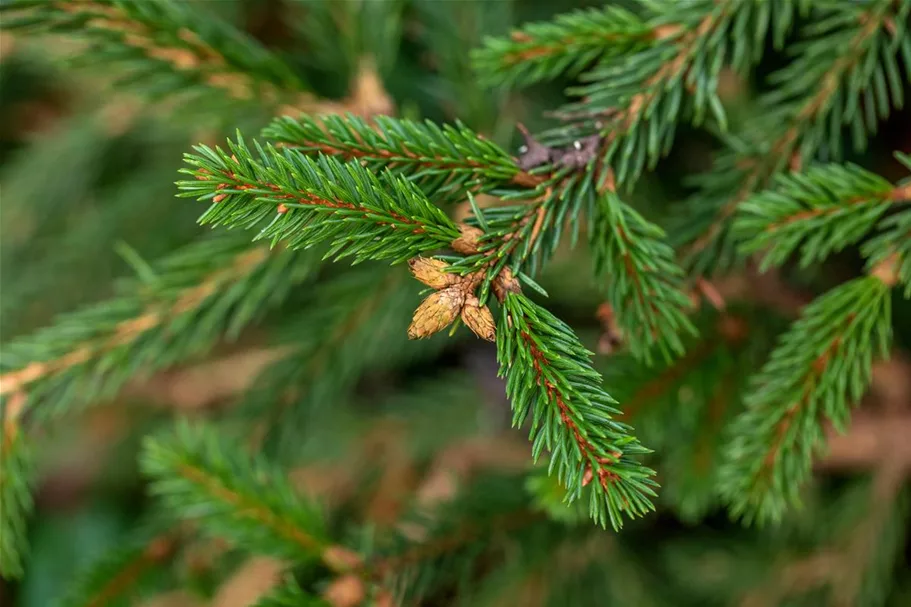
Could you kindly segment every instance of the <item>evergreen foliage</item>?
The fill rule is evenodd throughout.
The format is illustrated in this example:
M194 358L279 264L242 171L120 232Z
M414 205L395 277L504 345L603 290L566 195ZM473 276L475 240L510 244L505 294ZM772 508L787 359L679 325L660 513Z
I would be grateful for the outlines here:
M829 421L842 432L847 428L851 405L857 403L869 386L873 357L887 357L891 343L891 310L888 284L873 276L852 280L814 301L782 337L768 361L754 379L752 388L745 400L745 409L730 426L731 437L722 471L722 492L731 503L733 515L761 521L781 519L785 506L796 501L804 479L809 474L814 452L823 438L823 421Z
M520 426L530 417L533 453L536 458L546 450L552 454L550 469L556 469L558 478L565 486L575 488L566 497L570 502L580 497L583 487L590 485L590 512L603 527L609 520L616 529L621 525L620 514L624 512L631 516L641 516L653 507L648 498L653 492L652 472L634 459L648 452L630 433L628 427L611 419L620 412L613 407L618 403L601 389L601 378L590 366L587 360L589 354L578 341L571 329L548 312L520 295L508 293L502 302L503 315L498 325L498 356L508 395L513 403L513 425Z
M173 536L168 536L160 522L145 527L134 533L125 544L91 562L81 573L62 602L66 607L79 607L89 605L128 605L132 596L136 596L155 588L168 587L163 583L169 574L164 566L177 550L177 539Z
M643 217L632 208L624 204L612 193L608 193L599 199L591 234L591 245L597 275L605 281L604 288L612 309L616 311L618 324L628 335L629 349L634 356L649 362L654 350L660 350L666 359L682 354L684 349L681 336L696 331L686 314L690 302L683 290L683 272L675 262L673 250L666 242L663 230Z
M152 482L152 492L166 503L169 510L186 519L199 521L204 532L216 537L223 537L255 553L268 554L298 562L305 562L320 558L326 546L323 518L317 506L301 500L280 471L270 469L266 463L244 457L235 444L230 444L209 429L199 426L179 425L171 436L146 440L141 459L143 472Z
M907 399L907 380L911 286L911 160L891 135L911 87L911 0L639 0L594 6L568 1L563 15L531 9L526 1L335 1L11 0L0 2L2 34L33 41L74 40L67 65L88 70L111 99L140 98L126 119L90 98L65 125L65 136L13 142L11 227L3 226L4 273L14 272L15 289L1 307L15 336L0 347L0 576L29 584L31 520L41 517L47 434L78 414L130 411L121 425L138 441L143 523L109 551L87 560L60 600L66 606L126 605L182 584L207 599L251 556L268 557L278 574L255 606L510 605L899 604L908 528ZM35 306L110 246L133 275L108 290L99 276L84 280L92 304ZM150 184L177 172L176 197L204 204L195 227ZM216 393L181 403L180 374L195 370ZM178 412L175 424L147 414L157 388ZM190 555L205 540L218 544L203 564ZM233 366L229 358L252 352L261 362ZM160 144L167 163L142 154ZM163 256L144 240L158 232ZM876 419L874 439L861 432Z
M274 147L259 148L259 160L253 158L242 138L228 147L232 153L200 147L200 155L188 157L187 162L199 168L189 173L197 180L178 183L180 188L189 195L213 201L213 205L200 219L200 223L248 228L262 223L264 219L274 216L270 224L260 230L259 236L270 238L273 242L286 241L291 248L308 247L326 240L331 244L328 255L338 259L353 255L355 262L367 259L391 259L395 262L402 262L419 253L441 248L459 237L459 231L452 221L404 179L379 179L355 161L344 164L329 158L316 161L292 152L281 154Z
M2 352L3 385L0 391L3 395L29 394L27 400L8 421L27 415L45 419L81 405L111 397L130 377L172 365L210 348L218 339L235 337L270 306L280 302L294 284L299 284L313 273L319 258L249 246L249 240L227 232L194 243L145 269L143 275L120 285L121 294L110 300L61 317L54 326L8 344Z
M653 30L633 13L616 6L607 6L601 9L588 9L556 16L554 20L530 24L512 32L509 39L488 37L484 47L473 53L474 66L484 81L493 86L524 86L565 76L574 76L606 55L620 54L651 41Z
M22 552L22 548L25 544L27 520L31 513L33 505L32 490L34 472L31 453L22 433L14 422L10 421L10 401L6 401L2 417L5 421L0 446L0 475L4 479L0 486L0 499L3 507L0 516L0 573L5 577L15 578L23 575L23 560L25 556Z
M729 231L730 221L738 207L747 197L767 186L770 179L788 169L802 167L820 157L838 159L844 147L840 143L843 126L850 131L854 148L862 148L868 136L893 107L901 108L903 103L902 83L911 78L911 39L907 31L909 4L902 2L873 1L861 3L823 3L814 15L819 15L803 28L801 42L793 45L793 60L769 77L769 84L774 88L758 100L756 113L742 129L730 135L730 151L717 157L711 170L695 180L700 190L689 203L704 210L682 221L680 242L686 243L685 259L693 271L701 273L737 264L736 243Z
M74 35L90 44L85 52L77 57L97 65L105 65L126 70L122 79L114 84L142 91L152 102L180 95L180 107L192 109L201 101L216 102L215 106L238 103L264 105L277 109L282 105L306 107L311 98L298 75L257 41L241 33L234 27L182 3L169 0L107 0L75 1L13 0L3 4L4 29L34 33L47 31Z
M740 207L740 216L734 226L752 239L744 241L743 248L746 253L765 251L764 266L780 265L789 259L796 250L800 250L801 265L808 266L823 260L830 254L855 243L869 232L893 202L893 187L886 180L852 165L844 166L833 165L810 168L807 172L779 176L776 190L761 193L745 201Z

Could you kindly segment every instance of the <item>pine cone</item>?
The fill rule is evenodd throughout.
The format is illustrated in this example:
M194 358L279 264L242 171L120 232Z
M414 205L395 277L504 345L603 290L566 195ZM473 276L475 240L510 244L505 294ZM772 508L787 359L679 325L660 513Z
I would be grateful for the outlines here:
M461 317L466 326L474 332L479 337L488 341L495 341L495 324L493 316L488 307L484 306L480 306L477 298L471 295L468 299L462 309Z
M441 260L422 257L411 258L408 262L409 267L415 278L424 284L435 289L442 289L459 282L460 277L454 274L445 272L445 268L449 267L449 264Z
M450 325L456 318L465 300L465 294L457 287L450 287L430 294L419 306L414 313L412 322L408 329L409 339L422 339L440 331Z

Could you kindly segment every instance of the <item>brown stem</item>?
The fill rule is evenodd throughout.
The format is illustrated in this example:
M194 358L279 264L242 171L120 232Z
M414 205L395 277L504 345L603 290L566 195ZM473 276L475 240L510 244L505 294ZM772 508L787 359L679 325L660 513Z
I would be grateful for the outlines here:
M119 571L93 596L85 602L86 607L104 607L128 590L149 568L168 559L173 553L177 544L176 539L170 536L159 536L151 541L143 551L133 560L128 563Z

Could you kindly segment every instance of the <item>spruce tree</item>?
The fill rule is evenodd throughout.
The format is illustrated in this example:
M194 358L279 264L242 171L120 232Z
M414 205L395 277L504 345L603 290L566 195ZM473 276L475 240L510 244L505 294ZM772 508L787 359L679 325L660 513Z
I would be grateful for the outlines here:
M6 107L54 107L44 134L13 111L3 152L3 344L0 362L0 572L22 605L36 583L55 590L48 599L67 606L125 605L178 589L200 604L217 603L250 563L271 562L267 587L243 604L270 605L899 605L911 600L907 547L911 366L903 352L911 345L911 129L900 113L911 86L911 0L637 0L607 3L459 0L223 0L5 0L0 3ZM42 579L35 540L47 513L34 505L53 467L55 447L96 410L117 421L119 450L99 440L100 475L119 470L118 507L129 523L107 551L79 556L67 579Z

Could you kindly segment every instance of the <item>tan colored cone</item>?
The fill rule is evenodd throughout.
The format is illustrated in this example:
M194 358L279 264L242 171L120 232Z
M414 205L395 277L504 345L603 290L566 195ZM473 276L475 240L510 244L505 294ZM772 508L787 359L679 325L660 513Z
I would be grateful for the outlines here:
M472 295L462 308L461 317L466 326L474 332L479 337L488 341L495 341L495 324L493 316L489 309L485 306L479 306L477 298Z
M478 243L484 232L479 228L462 224L460 228L461 233L460 237L454 240L451 246L457 252L468 255L479 253Z
M449 264L441 260L422 257L415 257L408 261L409 268L416 279L428 286L438 289L442 289L452 285L459 281L460 277L455 274L445 272L445 268L449 267Z
M410 339L420 339L428 337L450 325L456 318L465 300L465 294L457 287L450 287L431 294L425 299L415 311L412 322L408 329L408 335Z

